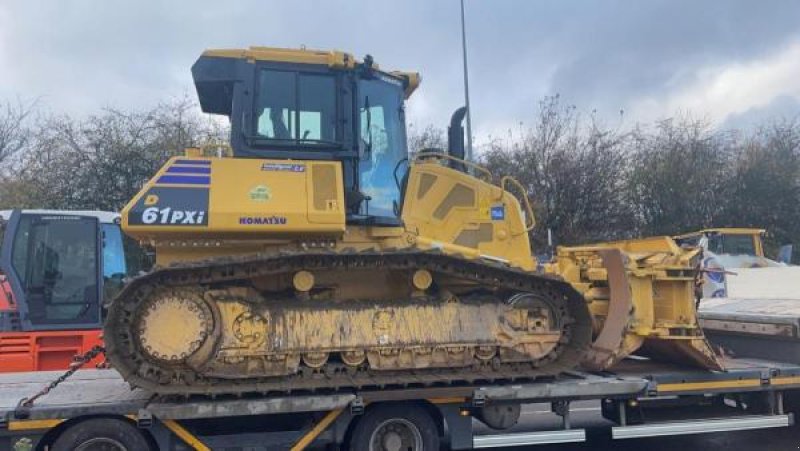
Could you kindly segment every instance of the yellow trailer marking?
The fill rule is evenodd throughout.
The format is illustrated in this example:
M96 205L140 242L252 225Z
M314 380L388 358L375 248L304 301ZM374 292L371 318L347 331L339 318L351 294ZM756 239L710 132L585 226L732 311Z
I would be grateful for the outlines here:
M290 451L302 451L316 439L343 411L343 409L336 409L329 412L305 435L298 440L290 449Z
M41 420L28 420L12 421L8 423L8 430L11 431L34 430L39 429L49 429L58 425L65 420L60 419L45 419Z
M466 398L462 397L444 397L440 398L431 398L427 399L430 403L435 404L443 404L462 403L466 402Z
M771 379L771 385L789 385L800 384L800 376L787 376L783 377L775 377Z
M174 420L161 420L162 423L176 435L195 450L198 451L211 451L211 449L204 444L191 433Z
M715 381L701 382L692 382L676 383L658 384L657 389L658 393L666 392L710 390L715 390L733 388L760 387L761 383L761 379L743 379L741 380Z

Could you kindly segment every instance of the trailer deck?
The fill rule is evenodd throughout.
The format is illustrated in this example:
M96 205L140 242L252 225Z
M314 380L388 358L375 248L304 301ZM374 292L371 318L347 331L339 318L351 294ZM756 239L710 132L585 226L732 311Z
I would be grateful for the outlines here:
M45 443L61 430L82 418L103 417L123 417L148 433L159 449L222 449L228 446L254 446L269 449L302 449L314 445L346 442L354 424L369 405L420 402L431 408L442 424L441 432L453 449L586 441L586 429L572 421L570 403L585 400L600 402L603 416L614 423L609 432L614 439L790 426L793 422L792 414L784 411L783 393L800 389L800 366L754 359L726 359L727 372L718 372L680 368L643 359L627 359L611 372L597 373L573 372L551 381L508 381L501 383L437 387L411 386L267 396L161 399L139 389L132 390L114 370L86 370L78 372L39 400L27 412L16 409L19 400L35 393L57 376L57 372L19 373L0 376L0 449L12 448L16 440L27 437L35 443ZM515 406L548 402L560 426L546 430L481 431L473 417L475 410L490 406Z

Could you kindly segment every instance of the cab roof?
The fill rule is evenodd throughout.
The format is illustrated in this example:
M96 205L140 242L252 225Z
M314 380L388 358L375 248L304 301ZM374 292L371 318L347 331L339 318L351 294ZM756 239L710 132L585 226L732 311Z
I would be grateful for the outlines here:
M728 228L709 228L672 237L678 239L687 238L702 235L717 233L735 235L760 235L765 233L766 229L754 228L737 228L732 227Z
M79 210L59 210L37 209L24 209L20 211L24 214L28 214L68 216L79 216L94 217L98 219L100 223L114 224L120 221L120 213L101 211ZM8 220L13 210L0 210L0 218Z
M317 50L302 48L297 49L255 46L244 49L209 49L204 51L200 58L226 58L244 60L252 63L257 61L300 64L322 65L337 69L353 69L364 62L358 60L350 53L334 50ZM372 64L373 68L385 74L405 81L404 93L406 98L410 97L421 82L421 78L418 72L394 71L382 71L377 64Z

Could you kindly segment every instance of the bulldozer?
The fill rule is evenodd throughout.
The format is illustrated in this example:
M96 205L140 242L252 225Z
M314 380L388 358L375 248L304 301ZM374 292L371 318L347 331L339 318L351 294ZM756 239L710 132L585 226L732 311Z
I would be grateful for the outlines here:
M346 52L254 47L205 51L191 68L202 111L230 118L230 148L211 156L201 149L187 149L185 156L172 157L122 210L124 232L156 249L156 269L129 282L109 308L104 334L109 361L130 384L162 395L208 395L424 384L448 384L556 376L580 366L605 369L649 342L664 342L680 356L702 354L705 358L688 358L686 362L719 368L703 339L693 310L673 307L692 297L690 283L696 258L677 247L646 255L630 254L632 244L610 244L566 251L544 272L531 252L529 234L536 222L525 188L509 176L499 176L464 158L463 107L452 115L447 150L425 149L410 156L406 140L405 103L421 83L418 73L382 70L369 55L361 60Z

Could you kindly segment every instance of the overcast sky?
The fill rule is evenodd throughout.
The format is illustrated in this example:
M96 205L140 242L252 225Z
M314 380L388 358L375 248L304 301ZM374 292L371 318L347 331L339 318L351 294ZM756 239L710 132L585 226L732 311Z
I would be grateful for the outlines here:
M795 117L800 111L800 0L684 0L574 0L466 0L474 134L481 138L531 120L540 98L557 93L584 112L593 111L608 124L644 122L685 112L728 126L744 126L774 115ZM452 110L463 102L458 0L228 1L0 0L0 100L40 98L43 105L57 112L89 114L103 107L146 108L165 98L194 94L189 68L203 49L259 45L341 49L362 57L369 52L383 68L420 71L424 82L409 103L409 121L418 125L445 125Z

